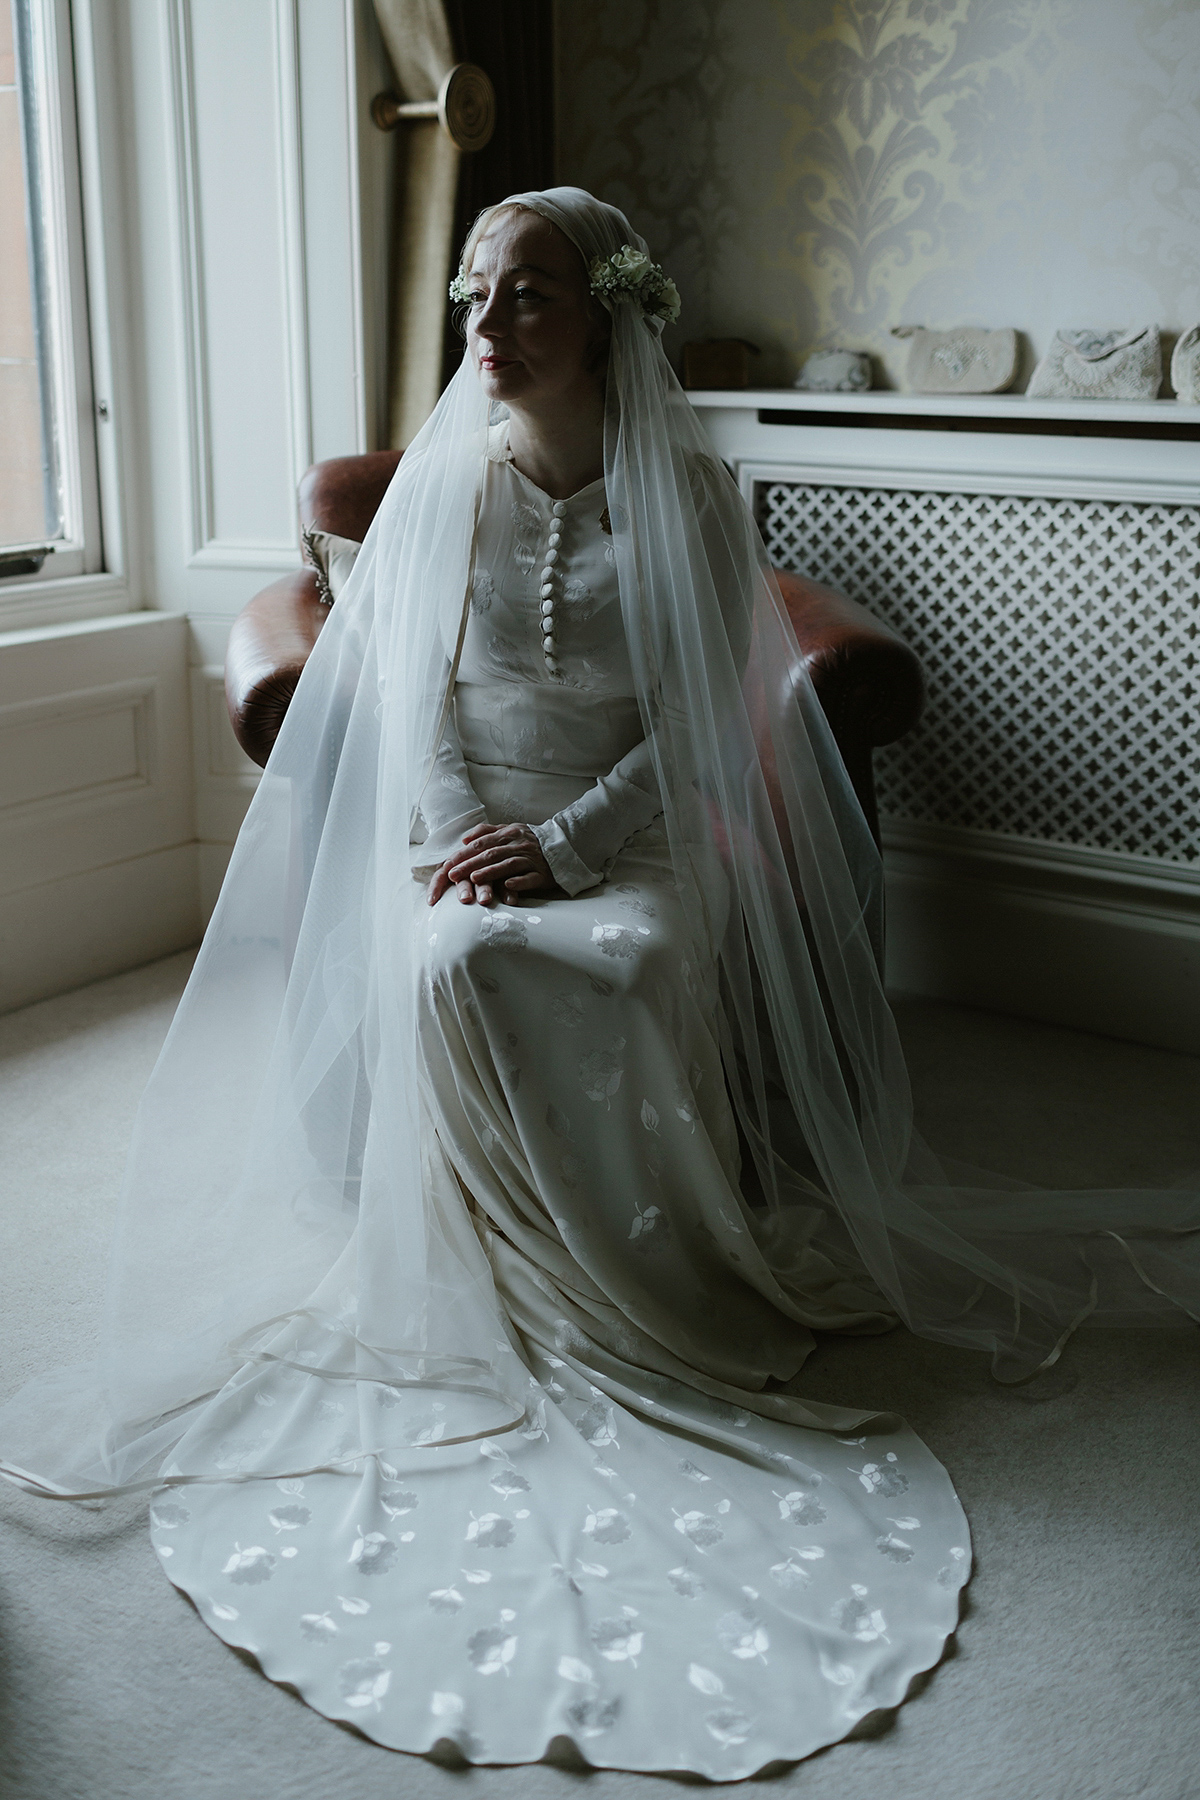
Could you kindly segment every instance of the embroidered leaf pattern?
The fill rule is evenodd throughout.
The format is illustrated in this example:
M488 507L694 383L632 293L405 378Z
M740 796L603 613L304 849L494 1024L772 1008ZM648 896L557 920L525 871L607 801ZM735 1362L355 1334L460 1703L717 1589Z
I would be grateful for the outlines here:
M567 1718L580 1736L587 1737L598 1736L611 1729L618 1717L620 1705L619 1699L606 1700L585 1698L573 1702L567 1709Z
M464 1604L463 1594L453 1587L432 1590L427 1597L427 1603L436 1613L455 1613L461 1609Z
M608 1049L595 1051L581 1059L579 1066L579 1078L584 1092L591 1101L610 1103L620 1087L624 1072L622 1052L625 1046L624 1038L616 1038Z
M358 1567L360 1574L374 1576L386 1573L393 1565L397 1552L396 1544L379 1531L365 1532L360 1531L352 1547L349 1561Z
M858 1584L852 1584L851 1595L835 1604L831 1614L835 1624L861 1642L872 1642L885 1637L886 1623L883 1612L869 1605L867 1588Z
M643 1645L643 1632L633 1628L632 1621L623 1617L598 1621L591 1626L589 1633L601 1656L612 1662L630 1661L635 1663Z
M574 1029L582 1022L585 1010L584 1002L579 994L572 992L565 992L557 995L551 1005L551 1015L558 1024Z
M300 1621L301 1633L309 1642L326 1643L338 1634L339 1628L329 1613L313 1614L302 1614Z
M597 1509L588 1513L583 1526L584 1533L598 1543L613 1545L626 1541L630 1537L632 1528L626 1514L619 1509L610 1507Z
M685 1536L693 1545L703 1553L723 1540L724 1532L715 1518L698 1510L691 1510L681 1515L677 1514L675 1518L675 1529Z
M669 1571L667 1578L678 1595L693 1600L706 1591L704 1581L695 1573L683 1565Z
M482 1628L469 1637L467 1643L468 1655L471 1665L478 1673L487 1676L500 1672L508 1673L508 1667L516 1653L518 1642L517 1636L509 1632L504 1624Z
M476 1517L472 1515L466 1533L466 1539L477 1544L479 1548L493 1549L506 1547L512 1543L516 1534L515 1526L510 1519L498 1513L490 1512Z
M234 1551L221 1571L235 1583L247 1585L259 1584L270 1579L276 1565L276 1558L263 1546L251 1546L244 1550L236 1544Z
M770 1640L767 1632L758 1619L746 1614L730 1613L719 1619L716 1627L718 1642L736 1658L743 1660L758 1658L765 1660L765 1653L769 1647Z
M269 1523L279 1532L295 1530L308 1523L312 1516L309 1507L294 1504L277 1507L268 1514Z
M596 1400L576 1419L576 1426L586 1442L599 1449L612 1445L619 1449L615 1408L601 1400Z
M706 1696L718 1696L724 1694L724 1684L720 1677L710 1670L693 1662L688 1668L688 1679L691 1685Z
M347 1705L355 1709L371 1708L378 1710L390 1684L390 1673L377 1658L351 1660L343 1666L339 1673L339 1689Z
M547 1127L556 1137L569 1140L573 1134L570 1121L561 1109L552 1102L547 1107L545 1116Z
M735 1706L724 1706L706 1715L705 1727L718 1743L727 1748L739 1745L747 1741L751 1728L751 1721L745 1713Z
M896 1453L888 1453L883 1463L866 1462L860 1470L852 1470L868 1493L879 1494L892 1499L907 1491L910 1482L899 1468Z
M783 1495L776 1496L779 1502L779 1515L782 1520L807 1526L815 1526L825 1523L827 1516L825 1508L810 1493L795 1490Z

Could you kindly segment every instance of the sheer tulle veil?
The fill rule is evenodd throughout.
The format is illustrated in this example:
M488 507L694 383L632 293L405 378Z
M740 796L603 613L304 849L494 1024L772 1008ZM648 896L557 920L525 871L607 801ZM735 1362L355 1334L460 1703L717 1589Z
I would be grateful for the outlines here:
M538 1397L498 1298L466 1200L424 1118L416 1026L424 897L411 875L410 830L444 722L469 583L490 411L466 360L403 460L305 671L241 833L212 923L138 1115L113 1251L102 1349L95 1362L28 1383L0 1412L3 1471L41 1494L95 1494L166 1479L242 1479L348 1465L397 1443L438 1446L519 1428ZM659 326L633 304L614 302L603 459L624 619L678 887L697 948L688 977L706 984L742 1138L746 1219L774 1263L815 1299L848 1286L879 1296L864 1326L889 1313L922 1334L988 1352L1002 1380L1042 1367L1083 1316L1127 1323L1175 1323L1200 1310L1200 1196L1193 1192L1047 1193L941 1163L916 1137L903 1058L878 971L882 866L815 696L755 526L729 474L715 458L663 353ZM257 1468L253 1456L189 1462L190 1426L238 1408L239 1383L267 1357L313 1372L313 1394L390 1387L394 1406L306 1412L300 1468ZM626 245L647 248L621 213L575 188L513 197L562 229L589 263Z

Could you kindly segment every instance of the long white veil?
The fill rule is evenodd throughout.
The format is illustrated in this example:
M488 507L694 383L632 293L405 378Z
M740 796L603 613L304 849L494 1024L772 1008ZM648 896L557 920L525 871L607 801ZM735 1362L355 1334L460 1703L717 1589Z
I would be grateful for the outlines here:
M520 1427L535 1394L462 1193L423 1114L417 1014L423 898L410 874L410 826L440 738L468 589L490 414L466 360L393 479L358 561L307 665L239 839L215 914L138 1116L113 1255L103 1349L96 1363L27 1385L0 1412L0 1470L40 1493L78 1496L167 1479L242 1479L347 1465L395 1444L437 1446ZM622 609L679 892L698 947L718 921L719 962L699 954L741 1134L746 1222L793 1291L878 1290L884 1306L920 1334L987 1351L1004 1380L1037 1370L1085 1315L1133 1324L1178 1322L1200 1311L1200 1196L1193 1192L1050 1194L938 1162L915 1135L904 1060L878 972L881 864L805 669L758 533L729 475L716 460L663 353L658 327L633 304L614 302L603 458ZM278 1422L263 1452L180 1463L176 1449L206 1409L233 1407L248 1372L272 1357L313 1372L285 1468L277 1467ZM590 262L641 240L620 212L573 188L514 197L556 224ZM321 1408L331 1383L359 1390L359 1409ZM385 1386L393 1405L365 1404Z

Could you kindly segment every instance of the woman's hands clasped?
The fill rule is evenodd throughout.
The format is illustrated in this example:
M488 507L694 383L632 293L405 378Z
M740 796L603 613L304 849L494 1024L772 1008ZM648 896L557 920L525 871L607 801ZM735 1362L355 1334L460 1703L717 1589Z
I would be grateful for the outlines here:
M433 907L452 886L456 886L461 903L491 906L498 900L515 901L526 893L559 891L535 834L527 824L477 825L463 835L463 848L455 852L434 874L428 892L428 903Z

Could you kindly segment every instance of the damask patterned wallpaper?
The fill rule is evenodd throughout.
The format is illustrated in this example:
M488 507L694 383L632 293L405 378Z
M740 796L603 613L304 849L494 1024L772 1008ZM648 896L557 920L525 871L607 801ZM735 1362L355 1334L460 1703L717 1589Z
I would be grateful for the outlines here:
M1200 320L1200 0L587 0L558 0L559 180L578 183L625 209L679 285L686 309L667 346L707 335L743 335L763 348L751 379L766 386L789 382L810 347L838 344L875 351L877 378L901 386L905 346L887 335L891 324L1017 326L1025 335L1025 375L1057 325L1159 324L1170 336Z

